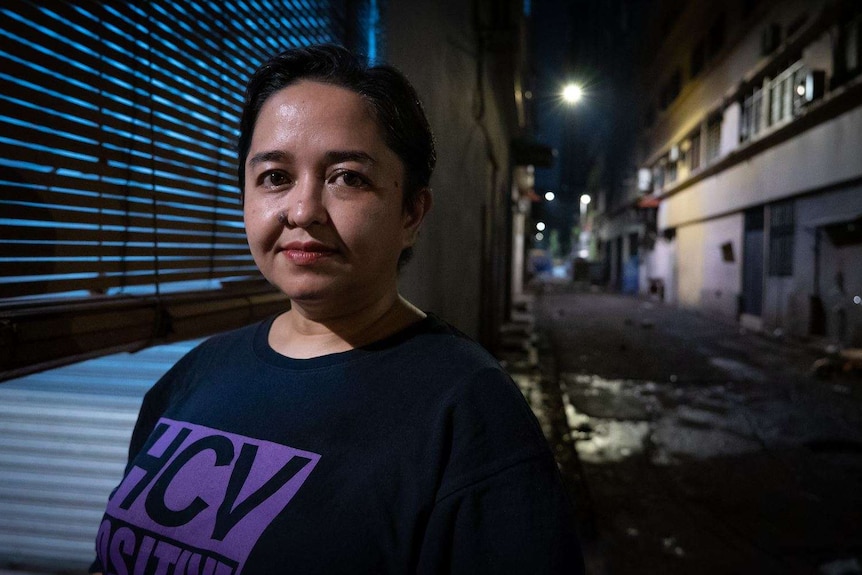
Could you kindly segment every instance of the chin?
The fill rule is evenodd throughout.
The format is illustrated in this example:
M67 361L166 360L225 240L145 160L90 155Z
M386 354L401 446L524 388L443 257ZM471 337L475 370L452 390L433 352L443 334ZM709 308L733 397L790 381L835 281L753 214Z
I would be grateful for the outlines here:
M301 303L312 303L338 299L338 289L330 282L283 282L279 284L273 282L292 302Z

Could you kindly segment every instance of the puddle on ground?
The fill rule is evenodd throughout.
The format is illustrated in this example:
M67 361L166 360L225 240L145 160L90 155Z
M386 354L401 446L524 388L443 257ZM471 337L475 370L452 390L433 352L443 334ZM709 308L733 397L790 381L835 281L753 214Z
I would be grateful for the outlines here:
M606 420L597 421L593 419L592 423L593 431L588 439L576 441L576 447L580 458L583 462L596 464L618 462L643 452L644 448L644 441L650 431L650 423L641 421L633 422Z
M708 360L710 364L726 372L731 379L736 380L760 382L765 382L768 378L759 370L743 363L732 359L719 357L713 357Z
M593 464L614 463L636 456L647 456L654 465L671 465L683 459L704 459L755 452L764 449L749 422L726 397L727 387L723 385L682 389L675 384L646 381L609 380L593 375L562 374L561 383L570 435L583 462Z

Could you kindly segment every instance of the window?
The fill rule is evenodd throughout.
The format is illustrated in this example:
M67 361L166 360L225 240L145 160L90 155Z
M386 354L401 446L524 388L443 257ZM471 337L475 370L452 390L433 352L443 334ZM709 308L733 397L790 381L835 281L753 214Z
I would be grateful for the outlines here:
M759 3L760 0L742 0L742 14L745 19L751 16Z
M689 167L690 171L693 171L700 167L701 163L701 137L700 128L690 135L690 147L688 153Z
M842 23L839 28L833 56L833 65L834 73L831 79L831 86L836 87L853 78L862 71L862 6L851 9L848 5L847 9L848 13L842 14Z
M720 155L721 139L721 127L722 117L718 115L709 120L707 125L706 148L706 158L708 162L715 160Z
M777 50L781 42L781 27L775 23L771 23L766 25L761 32L761 56L768 56Z
M860 43L860 28L862 28L862 18L858 17L846 27L845 38L845 66L847 71L857 73L860 68L860 59L862 59L862 43Z
M740 132L740 140L744 142L752 140L762 130L762 115L763 91L761 87L757 87L744 98L742 106Z
M653 190L658 191L662 190L665 184L665 171L663 162L660 162L653 167Z
M697 77L703 69L705 65L705 42L702 38L695 46L692 51L690 58L690 74L692 78Z
M723 47L725 42L725 35L726 19L724 14L721 13L710 28L708 33L706 51L706 57L707 61L711 61Z
M862 69L862 34L862 14L859 14L842 28L844 65L844 71L848 78L857 75Z
M655 122L656 116L656 108L652 105L648 105L645 111L644 116L644 127L648 129L648 128L652 127Z
M681 90L681 86L682 82L681 77L681 71L677 68L665 84L660 96L660 106L662 110L666 109L678 96Z
M770 219L769 232L769 276L791 276L793 271L794 221L794 205L791 201L772 205L769 214Z
M794 36L805 24L808 19L808 13L803 13L794 20L789 24L787 25L786 34L789 38L790 37Z
M769 82L766 89L769 96L769 119L768 124L772 126L790 120L798 110L801 103L795 88L805 81L807 73L800 60L788 67Z
M343 38L326 2L284 2L264 14L254 2L189 0L172 2L12 3L0 11L5 50L0 52L0 99L3 111L0 121L0 237L0 299L65 293L84 297L95 294L158 292L158 286L191 281L206 285L227 278L259 276L246 247L235 175L234 143L245 79L254 65L281 47ZM262 37L260 31L275 27L291 33Z
M669 184L675 182L678 176L678 160L668 159L666 171L666 180Z
M359 22L347 17L345 3L334 0L282 0L266 3L266 10L256 0L151 0L144 2L6 2L0 5L0 209L0 306L12 318L4 331L0 378L14 370L96 355L110 348L141 347L167 335L197 337L249 321L274 294L261 277L248 254L236 181L234 145L245 80L256 64L280 49L320 42L348 42L369 54ZM173 304L186 306L186 316L172 315Z

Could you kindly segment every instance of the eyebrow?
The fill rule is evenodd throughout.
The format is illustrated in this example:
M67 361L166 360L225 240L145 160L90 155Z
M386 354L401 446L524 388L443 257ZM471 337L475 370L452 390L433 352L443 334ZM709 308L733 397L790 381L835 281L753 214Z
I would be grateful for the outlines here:
M356 150L334 150L326 153L325 157L327 164L332 164L351 161L369 165L374 165L377 163L375 159L364 151ZM293 158L292 154L279 150L258 152L249 159L248 163L250 167L254 167L260 164L268 162L284 162L289 161Z
M357 150L347 150L343 151L331 151L326 153L327 162L331 164L350 161L371 165L376 164L376 160L371 156L365 152Z
M249 159L248 163L250 167L253 167L266 162L281 162L289 160L292 156L286 152L275 150L277 151L266 151L255 154Z

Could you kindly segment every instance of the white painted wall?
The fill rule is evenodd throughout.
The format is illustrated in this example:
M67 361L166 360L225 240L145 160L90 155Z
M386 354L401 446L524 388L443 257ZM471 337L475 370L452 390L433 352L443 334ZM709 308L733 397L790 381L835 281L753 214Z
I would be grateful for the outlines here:
M811 129L750 159L691 186L664 201L659 216L659 228L684 226L688 223L757 205L782 199L813 189L862 176L862 162L860 154L862 147L862 106Z
M743 218L741 214L735 214L727 217L682 227L677 230L676 266L679 278L677 287L678 301L682 307L696 308L733 319L736 315L738 297L741 286L741 247L743 228ZM723 261L722 244L731 243L734 255L734 262Z

